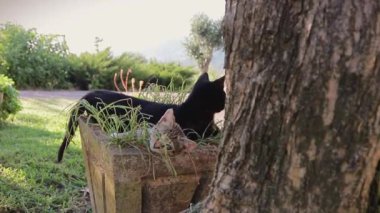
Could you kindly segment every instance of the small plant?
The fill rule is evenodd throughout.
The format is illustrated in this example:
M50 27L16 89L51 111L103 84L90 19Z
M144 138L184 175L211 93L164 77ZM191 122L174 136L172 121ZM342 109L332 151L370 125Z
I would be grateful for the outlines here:
M20 101L18 97L18 91L13 87L14 83L14 81L6 76L2 74L0 74L0 93L2 94L3 98L2 97L2 102L0 102L0 121L6 119L10 116L8 115L14 114L21 110L21 105Z
M141 113L139 107L134 107L118 104L118 101L107 105L100 100L100 103L95 107L90 104L85 100L81 100L78 105L74 106L73 110L78 110L79 107L84 107L88 112L87 122L96 121L105 133L111 137L111 143L121 146L125 146L125 142L132 142L135 144L141 144L146 145L146 143L149 139L149 135L148 130L151 126L144 120L150 115L145 115ZM110 113L115 111L125 111L125 115L121 116ZM120 132L124 134L121 135L117 134Z
M100 127L110 138L110 144L116 145L119 147L131 146L136 148L142 152L140 153L147 151L149 158L150 164L152 155L149 148L150 130L153 125L144 120L150 115L141 114L140 107L133 107L121 105L116 102L106 105L100 99L100 103L95 107L90 104L85 100L83 100L76 105L71 110L77 110L81 107L83 107L89 112L87 118L87 123L96 122ZM168 169L175 177L176 175L175 167L173 167L170 159L168 153L165 153L160 155ZM124 116L120 116L110 113L117 110L121 110L125 112Z
M110 138L111 144L115 144L121 147L128 145L141 147L141 145L145 146L149 145L148 141L150 140L150 131L154 125L147 122L150 115L141 113L141 107L132 107L131 100L126 99L122 99L109 104L104 103L100 98L95 107L83 99L78 103L72 107L71 111L82 109L87 112L87 123L92 122L97 123L100 127ZM183 103L187 97L188 93L184 83L180 88L176 88L172 80L168 86L164 86L156 84L151 84L143 91L137 95L138 98L160 103L179 105ZM204 145L217 144L222 134L214 134L214 136L206 138L204 134L199 134L189 129L185 129L192 134L196 134L198 139L197 141L198 145ZM217 125L213 123L210 123L207 132L210 129L218 129ZM125 81L121 79L124 88L126 88ZM122 69L120 72L120 77L124 75ZM116 85L116 74L115 76L115 87ZM70 114L78 115L78 113L72 113ZM164 137L161 141L165 141Z
M161 103L170 104L182 104L185 100L189 91L185 89L185 85L183 82L181 87L179 88L175 88L173 81L170 81L169 85L168 86L164 86L156 84L149 84L148 87L141 92L139 93L138 98Z
M151 163L151 159L153 156L150 150L151 134L157 134L156 137L164 147L172 143L171 142L166 132L154 132L152 129L154 125L147 122L147 118L151 115L140 113L141 107L132 107L132 104L128 105L129 100L125 99L119 100L110 104L106 104L100 98L99 101L95 107L85 100L81 100L78 104L74 105L73 110L79 110L81 107L87 111L87 123L96 122L109 138L110 144L120 147L130 146L136 148L142 153L147 153L149 157L149 163ZM150 84L143 92L139 93L138 97L146 100L170 104L180 104L184 102L188 93L183 84L180 89L176 89L173 83L171 83L167 87L155 84ZM175 176L178 175L171 161L169 151L164 148L162 153L159 153L162 160L170 172ZM203 139L203 135L199 135L200 140L196 143L199 145L216 145L216 140L220 139L220 134L219 134L212 138ZM153 167L153 176L155 176ZM76 115L79 113L72 113Z
M78 104L73 107L72 110L77 110L82 106L88 113L87 122L95 121L101 128L111 139L111 143L121 146L125 146L126 144L134 146L137 145L142 145L146 146L149 139L149 130L154 126L145 120L151 115L144 114L140 112L140 107L134 107L120 104L118 103L129 100L120 100L110 104L105 104L101 99L97 105L98 106L93 106L85 100L81 100ZM161 103L178 105L183 103L187 97L188 93L184 83L180 88L176 88L172 80L168 86L164 86L156 84L151 84L144 90L137 95L138 98ZM210 138L205 138L204 135L199 135L195 132L191 134L197 134L199 140L196 142L200 145L215 144L222 138L220 133ZM117 116L116 113L111 112L124 111L123 116ZM210 128L217 128L214 124L210 124Z
M126 93L127 91L128 93L128 83L129 75L132 71L133 70L129 69L128 70L124 81L123 77L124 79L123 73L123 69L121 69L119 75L121 83ZM117 79L117 73L114 73L114 80L113 78L115 88L117 91L121 91L118 86Z

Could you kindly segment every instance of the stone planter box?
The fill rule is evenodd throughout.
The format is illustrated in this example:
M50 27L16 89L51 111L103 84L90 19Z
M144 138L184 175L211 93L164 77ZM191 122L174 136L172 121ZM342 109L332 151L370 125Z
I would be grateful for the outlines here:
M188 208L190 203L196 203L206 196L208 192L210 182L212 178L217 156L217 148L213 146L198 148L190 154L181 154L171 157L171 161L176 171L177 176L175 176L169 171L161 157L155 154L153 155L139 149L132 147L120 148L114 145L110 145L109 139L100 128L99 126L91 124L86 124L84 118L79 118L79 125L85 162L87 183L90 190L91 201L93 212L103 212L107 213L118 212L163 212L167 213L174 212L178 212Z

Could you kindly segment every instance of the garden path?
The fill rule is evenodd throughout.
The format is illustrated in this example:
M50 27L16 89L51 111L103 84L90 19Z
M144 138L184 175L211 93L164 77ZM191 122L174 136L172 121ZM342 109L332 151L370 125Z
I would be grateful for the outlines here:
M41 90L21 90L20 93L20 97L23 98L62 98L74 100L78 100L82 97L87 93L90 91L78 90L53 90L49 91ZM224 110L221 112L216 114L215 116L215 120L217 123L222 120L224 119Z
M49 91L41 90L21 90L20 93L20 97L23 98L62 98L74 100L77 100L84 96L88 91L70 90L53 90Z

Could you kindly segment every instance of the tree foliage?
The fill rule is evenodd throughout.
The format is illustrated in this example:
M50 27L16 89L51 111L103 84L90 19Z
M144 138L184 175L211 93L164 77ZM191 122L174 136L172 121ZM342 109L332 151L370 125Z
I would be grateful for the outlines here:
M66 80L68 64L67 62L68 48L66 44L64 36L58 35L46 35L38 34L35 29L27 30L18 25L8 23L0 26L0 62L1 64L0 73L10 76L15 82L17 87L28 88L52 88L59 87L63 88L68 86Z
M172 78L176 87L182 85L182 81L189 82L195 73L193 67L184 67L175 63L163 63L152 60L148 60L140 54L126 52L118 56L114 56L110 48L100 49L101 38L96 38L95 43L96 50L94 53L86 52L77 55L69 52L64 36L56 35L46 35L40 34L34 29L26 30L21 26L8 23L0 26L0 74L4 74L14 79L16 88L42 88L46 89L61 88L68 88L72 87L84 90L100 88L105 89L114 89L113 80L113 75L121 69L127 70L132 68L133 72L130 77L134 77L138 81L152 82L167 85Z
M221 20L214 20L210 19L207 15L203 14L199 14L193 17L191 25L191 32L189 36L185 41L184 45L189 56L196 60L197 63L202 72L207 72L210 63L213 55L214 51L221 48L223 43L222 36L221 24Z
M11 79L2 74L0 74L0 92L3 96L1 101L0 102L0 121L8 118L10 114L14 114L21 110L21 104L18 98L18 91L13 87L14 83L15 82Z
M127 70L131 68L132 72L129 77L129 81L134 78L138 81L142 80L146 83L156 83L162 85L167 85L172 81L175 86L178 87L191 81L196 72L192 67L185 67L175 63L162 63L152 60L148 60L140 54L130 53L124 53L117 57L113 57L110 48L107 48L94 53L85 52L78 56L72 54L69 58L70 64L69 77L74 86L80 89L94 89L98 88L107 89L114 89L113 77L115 73L118 73L120 69ZM131 85L131 81L127 84Z

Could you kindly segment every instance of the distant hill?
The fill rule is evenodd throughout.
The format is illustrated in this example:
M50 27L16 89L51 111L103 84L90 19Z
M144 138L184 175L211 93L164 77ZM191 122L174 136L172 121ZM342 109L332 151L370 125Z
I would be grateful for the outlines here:
M168 62L178 62L182 65L187 66L196 66L195 61L190 58L186 53L182 40L170 40L155 48L143 51L142 54L149 58L153 58L159 61ZM220 73L224 72L223 66L224 64L224 51L218 51L214 53L214 56L211 63L211 69L215 70Z

